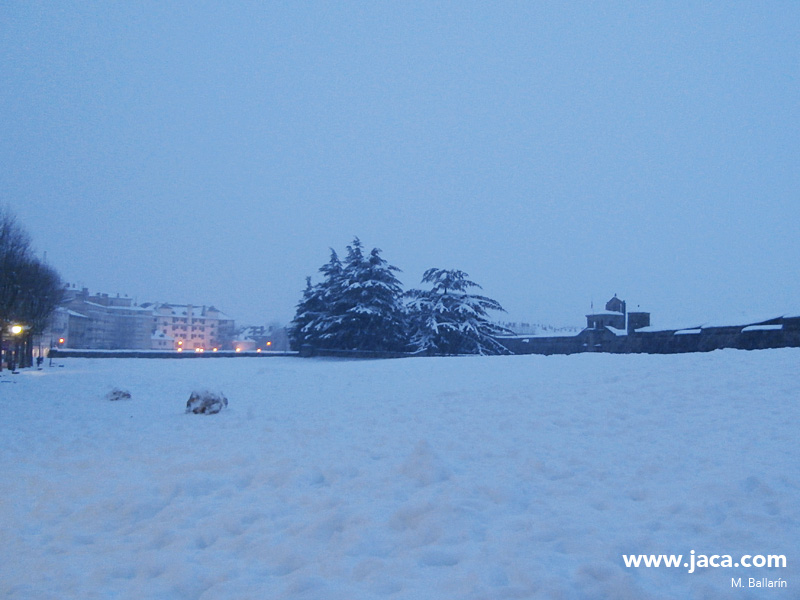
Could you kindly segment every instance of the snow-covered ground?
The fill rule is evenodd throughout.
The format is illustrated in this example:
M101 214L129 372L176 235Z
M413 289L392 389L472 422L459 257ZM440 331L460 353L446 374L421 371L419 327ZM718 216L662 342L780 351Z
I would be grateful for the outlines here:
M180 599L311 598L315 599L690 598L800 598L800 451L798 447L799 349L664 356L605 355L439 358L363 361L286 358L233 358L206 360L64 359L59 367L0 377L0 597L16 599ZM787 555L788 567L779 569L733 568L625 568L622 554L684 554ZM228 408L212 416L184 414L185 403L194 388L220 389L231 401ZM749 577L788 580L788 589L747 589ZM104 396L115 386L130 391L133 399L111 402ZM731 589L731 579L741 577L745 588Z

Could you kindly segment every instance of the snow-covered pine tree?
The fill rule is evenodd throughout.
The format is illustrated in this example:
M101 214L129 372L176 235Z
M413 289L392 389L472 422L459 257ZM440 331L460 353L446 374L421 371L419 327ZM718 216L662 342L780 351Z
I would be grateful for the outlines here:
M306 277L306 286L301 300L297 306L295 316L289 326L288 331L290 341L290 345L293 350L298 350L305 344L313 344L314 339L309 330L309 326L314 322L319 319L322 314L323 305L318 286L311 285L311 277Z
M352 349L393 351L402 349L405 344L405 326L401 284L394 273L401 271L382 258L380 249L374 248L366 258L359 239L355 238L352 245L348 247L348 257L345 268L346 278L348 285L345 291L346 317L344 322L347 347Z
M347 248L347 256L343 265L332 248L330 260L320 270L324 280L314 286L309 279L290 328L292 347L298 349L305 343L321 349L385 351L403 350L406 345L406 326L402 286L394 273L401 271L381 257L381 250L375 248L366 257L361 241L356 237Z
M318 270L323 274L323 281L315 285L311 285L311 278L307 277L307 285L297 309L289 330L292 347L298 349L304 344L308 344L318 348L328 348L333 347L330 342L331 332L335 329L338 319L337 315L343 311L340 302L343 286L343 268L336 251L332 249L329 261Z
M362 242L356 237L348 247L343 272L343 287L339 305L343 311L330 332L329 339L333 346L342 349L381 351L394 351L403 349L405 342L405 328L402 285L393 273L401 271L382 258L380 249L375 248L365 257Z
M321 296L324 305L323 314L312 326L315 340L312 344L320 348L338 348L336 336L345 308L342 303L342 296L346 283L344 268L335 250L331 248L329 261L319 269L324 276L323 281L319 284Z
M411 342L416 351L440 354L507 354L508 350L493 337L510 331L489 320L487 310L505 311L497 301L487 297L469 293L470 288L482 288L478 284L468 279L468 274L459 270L432 269L425 271L422 282L432 284L432 290L411 290L406 294L410 299L407 305L411 329Z

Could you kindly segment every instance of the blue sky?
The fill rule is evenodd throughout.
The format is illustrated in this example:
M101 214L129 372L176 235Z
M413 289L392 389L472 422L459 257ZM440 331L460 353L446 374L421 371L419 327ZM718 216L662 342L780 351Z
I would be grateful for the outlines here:
M327 260L329 246L342 251L355 234L401 269L404 286L415 287L427 267L462 268L506 307L509 319L580 325L593 299L596 307L614 294L653 313L653 324L688 324L747 314L800 313L800 279L798 275L800 203L800 4L792 2L740 3L381 2L289 3L6 3L0 9L0 200L10 206L66 281L139 299L214 304L243 323L288 322L305 282Z

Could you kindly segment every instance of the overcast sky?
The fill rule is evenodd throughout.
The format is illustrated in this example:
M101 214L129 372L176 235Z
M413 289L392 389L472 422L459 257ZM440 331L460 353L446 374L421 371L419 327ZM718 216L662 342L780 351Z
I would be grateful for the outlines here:
M593 300L596 308L615 294L653 313L653 325L688 325L746 314L800 314L800 33L800 2L460 2L3 2L0 6L0 194L67 282L145 300L215 305L244 325L290 320L308 274L316 277L332 246L342 253L355 234L401 269L404 287L417 287L426 268L461 268L505 306L512 320L581 325Z

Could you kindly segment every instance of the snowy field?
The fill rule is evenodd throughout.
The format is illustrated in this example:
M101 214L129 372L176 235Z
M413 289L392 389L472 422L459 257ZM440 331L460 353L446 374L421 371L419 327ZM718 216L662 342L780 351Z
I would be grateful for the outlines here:
M664 356L608 355L431 358L373 361L279 358L171 360L63 359L60 367L0 377L0 597L15 599L410 599L597 598L628 599L800 598L799 349ZM622 554L684 554L787 555L787 569L702 568L691 574L684 568L625 568ZM221 390L231 402L227 410L212 416L183 414L191 390L204 387ZM749 577L787 580L788 589L747 589ZM133 399L109 403L104 397L115 385L130 391ZM731 578L743 577L744 589L731 589Z

